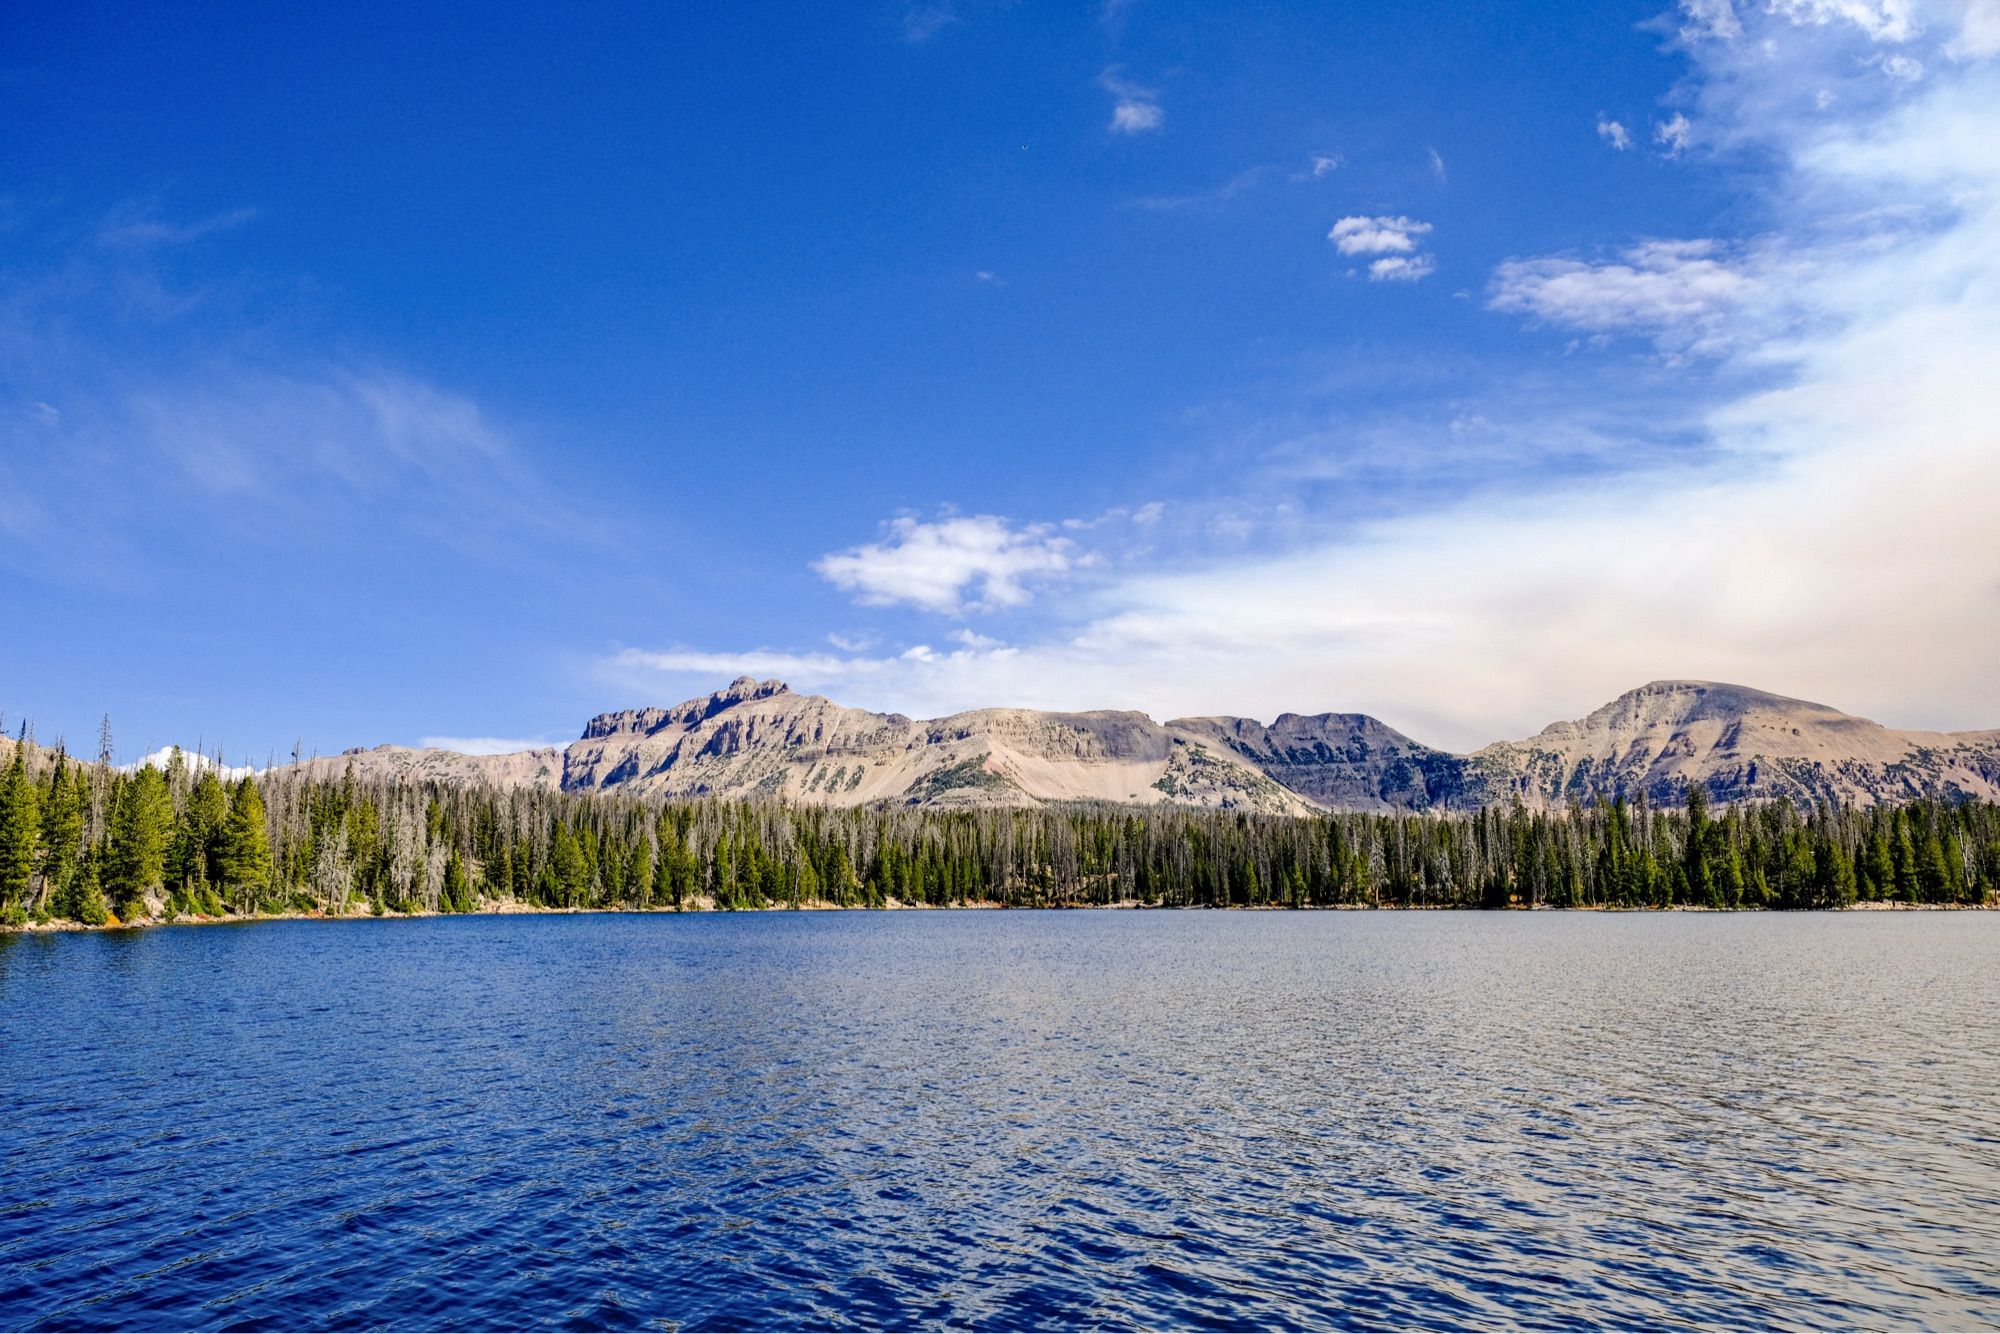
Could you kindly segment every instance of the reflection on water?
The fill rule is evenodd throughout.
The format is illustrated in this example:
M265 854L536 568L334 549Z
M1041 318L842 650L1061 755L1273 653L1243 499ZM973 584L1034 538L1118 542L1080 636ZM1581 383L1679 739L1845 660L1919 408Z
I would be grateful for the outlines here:
M0 938L0 1326L14 1328L647 1326L1783 1325L1960 1327L2000 1323L2000 915L1821 916L1106 913L1011 912L448 919Z

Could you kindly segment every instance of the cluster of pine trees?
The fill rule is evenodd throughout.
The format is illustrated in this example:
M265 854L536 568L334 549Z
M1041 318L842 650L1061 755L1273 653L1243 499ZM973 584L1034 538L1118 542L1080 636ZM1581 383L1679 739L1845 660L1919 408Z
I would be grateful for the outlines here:
M229 782L175 754L165 767L124 772L18 743L0 781L0 920L98 923L277 912L463 912L502 902L554 908L754 908L815 903L1233 906L1620 907L1833 908L1868 899L1967 905L2000 899L2000 806L1932 801L1857 809L1772 802L1711 811L1699 788L1673 810L1617 800L1536 813L1517 806L1458 816L1345 814L1298 818L1190 808L1053 807L944 811L898 805L829 809L761 802L683 801L322 778L294 768Z
M43 764L31 766L26 741L17 741L12 761L0 776L0 923L58 919L93 925L158 916L258 911L283 893L274 876L268 818L258 782L247 777L228 787L209 769L194 778L178 754L165 772L150 765L125 774L105 763L82 765L57 749Z

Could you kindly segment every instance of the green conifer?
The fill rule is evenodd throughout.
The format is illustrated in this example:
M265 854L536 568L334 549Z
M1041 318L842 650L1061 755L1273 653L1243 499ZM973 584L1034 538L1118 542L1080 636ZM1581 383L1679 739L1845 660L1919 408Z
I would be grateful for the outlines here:
M272 884L273 868L265 807L255 781L246 775L236 787L222 833L219 860L220 879L224 892L249 911L259 907Z
M34 874L40 833L38 791L26 772L26 741L17 739L13 759L0 783L0 919L16 920L25 916L28 896Z
M106 878L106 887L113 911L124 921L141 915L146 894L161 887L172 812L166 778L149 764L118 784L113 806Z

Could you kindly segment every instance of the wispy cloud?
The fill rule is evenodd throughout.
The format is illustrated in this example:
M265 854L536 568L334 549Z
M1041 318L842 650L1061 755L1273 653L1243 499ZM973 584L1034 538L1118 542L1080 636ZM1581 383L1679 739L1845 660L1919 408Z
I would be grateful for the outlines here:
M1368 274L1371 281L1389 281L1414 282L1430 275L1435 269L1435 260L1431 255L1426 254L1413 256L1388 256L1374 260L1368 267Z
M1256 187L1268 173L1269 169L1263 166L1255 166L1237 174L1213 189L1186 195L1154 196L1141 197L1133 202L1136 207L1159 211L1192 210L1217 207Z
M1705 38L1732 39L1741 35L1742 29L1731 0L1681 0L1681 9L1687 21L1680 31L1683 37L1690 40Z
M1678 158L1688 149L1693 137L1693 126L1684 114L1677 112L1666 121L1654 123L1653 141L1660 150L1662 155L1668 158Z
M0 417L0 452L14 452L12 484L38 498L32 507L0 511L10 528L65 537L88 555L62 565L62 577L84 581L129 578L160 563L139 554L162 524L171 527L176 555L247 543L314 544L418 538L511 564L527 539L594 540L600 526L544 481L517 440L470 399L395 366L327 355L294 326L291 311L259 300L255 285L212 276L220 266L205 258L198 281L183 278L178 246L221 235L251 216L243 209L188 223L164 222L154 201L115 208L101 225L83 233L60 215L32 220L50 236L40 265L21 264L0 275L0 395L24 405L18 414Z
M1127 79L1118 65L1104 70L1098 77L1098 85L1113 97L1113 107L1109 128L1112 133L1135 135L1160 129L1164 125L1165 112L1157 91Z
M1631 147L1631 137L1626 127L1618 121L1608 119L1600 113L1596 123L1597 134L1615 150L1624 151Z
M1645 335L1671 350L1713 352L1727 345L1726 319L1767 290L1749 263L1730 255L1714 240L1650 241L1627 248L1615 258L1601 260L1555 257L1505 261L1494 273L1488 300L1493 310L1526 315L1541 322L1592 333Z
M928 3L907 4L902 15L902 32L905 41L914 44L924 43L958 21L959 17L956 7L950 0L934 0Z
M1903 42L1914 35L1916 27L1912 4L1907 0L1767 0L1767 9L1796 23L1823 26L1834 23L1850 23L1876 41ZM1979 7L1976 1L1968 9Z
M231 209L188 221L175 221L163 216L163 203L157 199L128 202L113 210L98 227L96 237L99 244L110 248L139 248L186 245L246 225L258 216L258 210L248 207Z
M1440 184L1446 183L1448 179L1446 165L1439 151L1434 147L1427 147L1426 151L1430 167L1433 175Z

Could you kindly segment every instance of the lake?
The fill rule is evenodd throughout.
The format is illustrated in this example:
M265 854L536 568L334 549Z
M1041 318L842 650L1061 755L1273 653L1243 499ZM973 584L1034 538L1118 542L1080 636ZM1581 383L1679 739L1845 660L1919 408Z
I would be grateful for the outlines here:
M1009 911L500 917L218 926L0 939L0 1328L1396 1326L1990 1326L2000 1322L2000 914L1701 915Z

